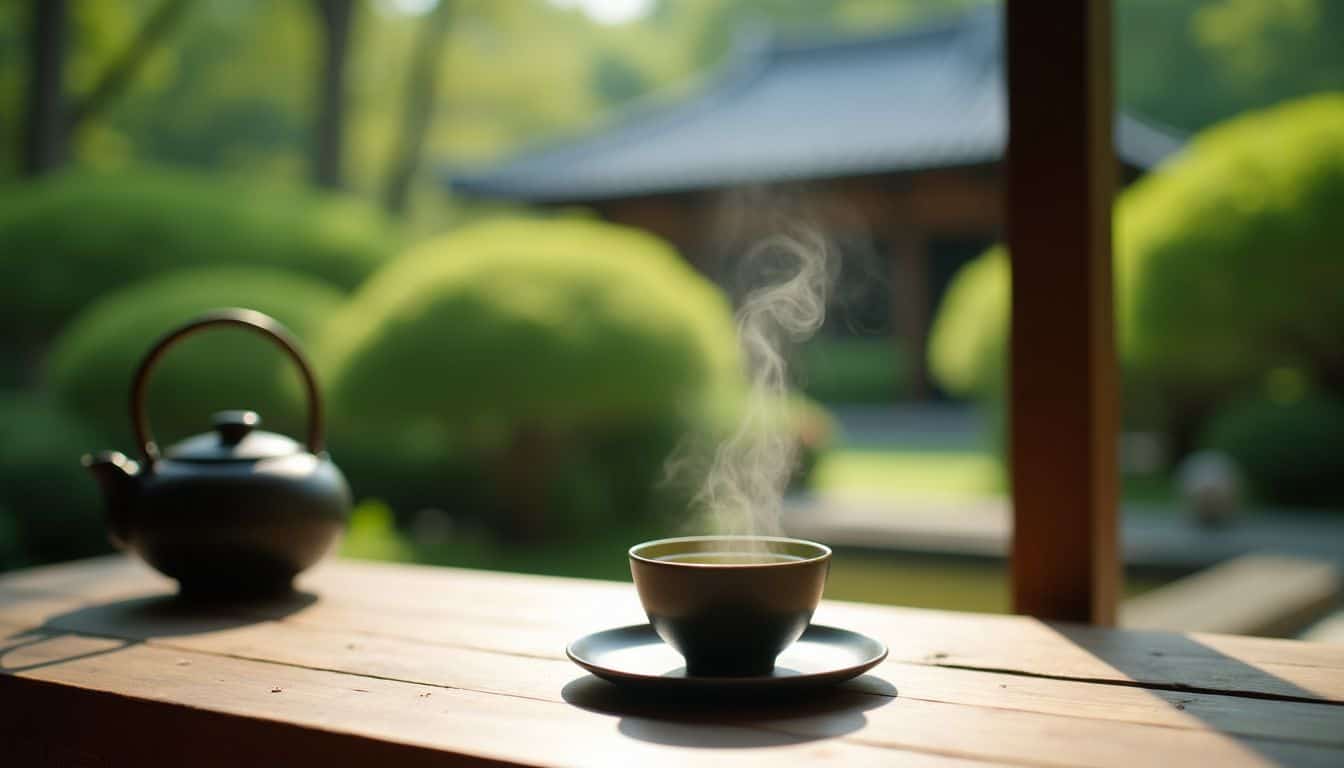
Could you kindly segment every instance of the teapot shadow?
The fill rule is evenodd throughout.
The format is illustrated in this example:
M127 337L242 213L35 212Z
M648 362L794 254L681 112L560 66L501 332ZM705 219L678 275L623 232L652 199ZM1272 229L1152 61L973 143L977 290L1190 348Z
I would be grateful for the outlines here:
M897 689L886 680L869 673L848 683L831 688L809 691L757 693L651 692L624 688L590 675L575 678L563 687L561 697L569 704L596 713L619 716L618 730L625 736L647 742L671 746L703 748L757 748L797 744L842 736L862 730L868 722L864 712L889 704L899 695Z
M189 599L177 594L157 594L91 605L47 617L40 626L15 633L0 641L0 673L16 673L120 651L154 639L189 636L232 629L291 616L317 602L318 595L305 591L295 591L262 599L211 600ZM15 664L7 662L6 657L12 653L44 643L53 643L67 637L77 637L102 647L70 653L57 653L39 661Z

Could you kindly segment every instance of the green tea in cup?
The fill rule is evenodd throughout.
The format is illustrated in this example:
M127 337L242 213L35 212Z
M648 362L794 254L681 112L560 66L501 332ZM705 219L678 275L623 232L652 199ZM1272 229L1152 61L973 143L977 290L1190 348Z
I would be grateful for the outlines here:
M630 548L631 573L644 608L656 633L685 658L687 674L701 676L750 676L771 674L777 656L803 634L821 598L829 568L831 551L823 545L798 539L767 537L700 536L652 541Z

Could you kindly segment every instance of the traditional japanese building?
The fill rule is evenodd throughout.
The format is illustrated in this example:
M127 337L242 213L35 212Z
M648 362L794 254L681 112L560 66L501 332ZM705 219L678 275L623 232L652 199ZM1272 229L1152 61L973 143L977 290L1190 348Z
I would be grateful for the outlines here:
M766 42L742 47L719 77L679 101L651 103L587 134L535 148L486 169L445 175L457 194L552 207L584 206L611 221L646 229L672 242L694 265L731 286L733 260L752 240L804 221L814 223L846 254L846 279L837 295L843 306L834 333L886 333L896 337L908 355L917 397L929 392L924 362L929 323L954 272L998 238L1001 224L1001 163L1007 124L1001 14L992 7L886 36L819 43ZM1181 138L1133 115L1117 113L1114 131L1116 154L1126 184L1180 149Z

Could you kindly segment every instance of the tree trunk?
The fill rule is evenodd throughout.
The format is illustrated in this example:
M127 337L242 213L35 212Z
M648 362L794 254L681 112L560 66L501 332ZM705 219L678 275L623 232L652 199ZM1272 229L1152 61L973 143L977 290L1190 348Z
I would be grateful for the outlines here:
M314 0L322 28L323 54L318 75L319 79L318 100L314 130L315 140L312 171L314 183L321 188L335 189L342 187L342 163L345 121L345 74L347 67L349 39L354 0Z
M451 0L441 0L419 31L407 80L401 132L388 173L383 198L384 206L389 213L399 215L404 212L408 203L410 190L420 163L424 142L435 108L439 66L451 19Z
M66 119L66 135L71 135L85 121L100 114L123 93L152 53L181 20L191 0L163 0L145 19L132 40L103 72L86 96L79 100L69 112Z
M67 157L63 94L64 52L66 45L66 0L34 0L31 4L31 35L29 91L22 168L27 175L36 176L58 168Z

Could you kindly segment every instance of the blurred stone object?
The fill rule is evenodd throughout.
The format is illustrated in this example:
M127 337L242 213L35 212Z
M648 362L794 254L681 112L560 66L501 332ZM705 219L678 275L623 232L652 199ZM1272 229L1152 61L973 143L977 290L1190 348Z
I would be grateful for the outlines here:
M1202 451L1191 454L1181 464L1178 471L1179 490L1187 513L1195 524L1207 527L1221 526L1230 523L1240 511L1242 504L1242 484L1240 472L1234 460L1224 453L1212 451Z

